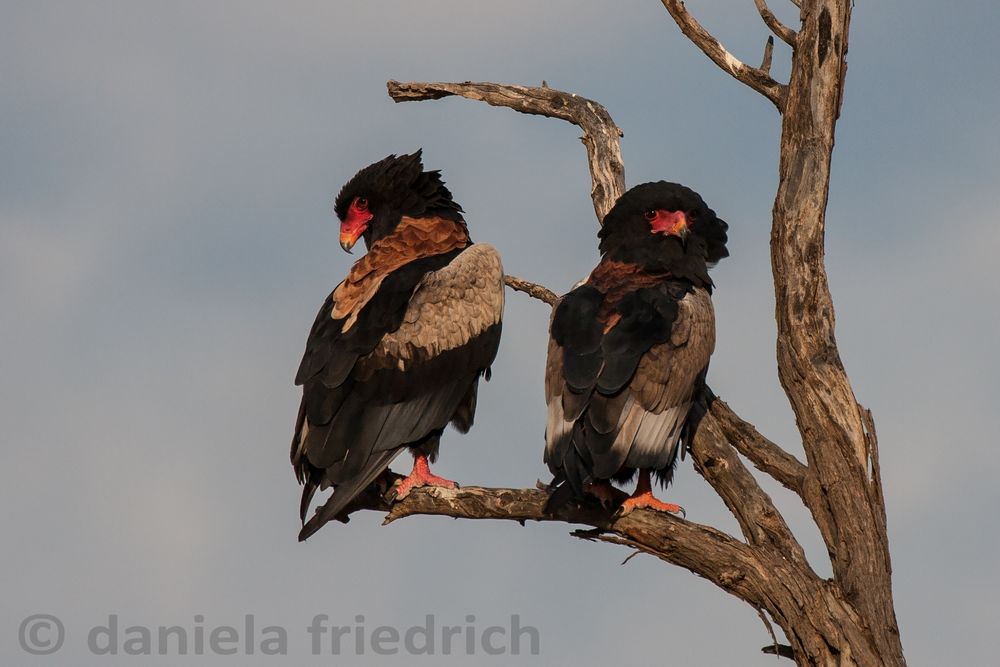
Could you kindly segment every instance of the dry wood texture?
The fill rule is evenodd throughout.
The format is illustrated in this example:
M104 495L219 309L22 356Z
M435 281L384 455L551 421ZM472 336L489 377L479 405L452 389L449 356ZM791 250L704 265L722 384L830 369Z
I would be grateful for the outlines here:
M791 0L801 8L798 31L782 25L762 0L753 0L766 26L793 49L790 82L782 85L770 77L771 39L761 69L741 63L689 13L681 1L661 0L684 34L725 71L773 102L782 115L778 189L773 210L771 252L776 301L778 375L795 415L807 461L802 462L763 435L708 390L699 406L702 417L690 451L696 469L716 491L739 522L742 540L701 524L642 510L617 519L596 503L566 508L551 516L542 512L547 493L539 489L422 489L393 504L372 489L357 499L348 512L367 509L387 512L386 523L413 515L441 515L459 518L559 522L588 526L573 533L577 537L626 545L692 571L752 605L767 623L766 612L783 630L791 646L768 645L765 651L792 658L800 665L905 665L892 599L890 561L874 422L870 412L857 403L835 342L833 305L824 264L824 227L834 133L843 94L851 0ZM389 94L397 101L430 100L455 95L527 113L563 119L581 127L590 165L594 208L600 221L625 189L618 128L604 108L591 100L550 88L481 83L390 83ZM818 577L778 509L744 464L742 457L798 495L809 509L826 544L835 577L829 580ZM557 296L543 287L508 275L506 284L552 305Z

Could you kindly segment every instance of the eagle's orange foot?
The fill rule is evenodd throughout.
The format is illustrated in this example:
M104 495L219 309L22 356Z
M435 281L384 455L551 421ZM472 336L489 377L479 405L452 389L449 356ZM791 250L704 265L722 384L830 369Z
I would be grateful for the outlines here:
M407 477L399 481L395 488L395 497L397 501L404 498L415 488L430 486L445 488L457 488L458 486L456 482L431 474L426 456L421 455L415 458L413 470Z
M685 510L679 505L671 503L667 503L659 500L654 497L651 491L647 491L638 494L634 494L624 501L617 513L620 516L627 515L636 509L643 508L666 513L685 515Z
M615 504L617 500L616 496L619 492L606 480L601 480L590 484L585 488L586 492L595 497L600 501L602 506L608 509L612 508Z

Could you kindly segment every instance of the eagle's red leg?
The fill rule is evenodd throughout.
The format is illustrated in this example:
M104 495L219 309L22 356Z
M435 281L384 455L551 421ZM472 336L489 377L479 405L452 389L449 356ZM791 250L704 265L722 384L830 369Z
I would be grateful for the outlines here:
M681 506L671 503L662 502L654 497L651 488L649 470L642 469L639 473L639 480L633 494L624 502L619 510L619 515L625 515L638 508L645 508L657 511L684 515L684 510Z
M431 474L429 467L429 463L426 455L420 454L415 456L413 469L407 478L402 479L396 487L396 499L402 499L411 491L415 488L426 486L432 486L446 488L456 488L458 485L453 481Z

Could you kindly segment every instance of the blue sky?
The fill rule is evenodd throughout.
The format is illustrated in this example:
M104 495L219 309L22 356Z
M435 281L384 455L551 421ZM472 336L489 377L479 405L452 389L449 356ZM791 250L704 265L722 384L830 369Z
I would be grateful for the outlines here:
M8 639L30 613L55 613L67 627L66 645L47 664L105 664L86 649L86 633L114 612L124 625L241 625L244 613L289 629L289 652L307 665L330 661L310 654L305 628L317 613L345 625L362 613L371 625L455 624L473 613L482 624L502 624L514 613L541 631L541 656L516 659L550 666L660 660L682 665L775 664L756 650L769 640L754 611L700 579L642 555L621 567L626 550L572 540L566 526L477 523L418 517L382 529L376 514L358 515L348 526L329 526L303 546L295 542L298 491L286 455L299 394L291 382L316 307L350 266L338 245L331 198L355 170L389 153L424 148L425 164L442 170L477 239L498 246L508 271L563 292L596 263L596 232L584 152L572 125L460 100L395 105L385 94L385 80L484 80L549 85L600 100L623 129L627 184L664 178L696 188L731 226L731 257L715 270L719 339L710 379L716 391L768 435L798 452L797 433L775 373L773 304L767 244L776 173L779 120L770 103L719 71L681 35L658 2L345 2L2 3L0 30L0 302L6 314L0 333L0 478L5 588L0 623ZM898 618L910 664L984 664L995 652L998 537L993 527L1000 463L989 418L998 399L996 248L1000 167L1000 93L990 44L1000 28L1000 10L986 2L858 4L854 11L846 97L834 156L826 257L837 310L837 338L857 395L877 416L888 510ZM512 294L493 381L482 390L476 426L470 436L447 435L438 471L463 483L528 486L543 476L541 371L548 315L543 305ZM756 64L767 34L751 4L700 0L688 8L739 57ZM685 505L692 519L735 532L735 521L686 461L666 497ZM827 572L821 541L795 498L768 484L820 571ZM512 657L387 658L367 654L349 664L508 664ZM14 641L4 641L0 659L12 665L26 660ZM128 657L129 664L176 665L176 657ZM787 49L778 45L774 73L787 74ZM276 657L241 656L241 664L274 664ZM795 13L775 3L773 8L791 23Z

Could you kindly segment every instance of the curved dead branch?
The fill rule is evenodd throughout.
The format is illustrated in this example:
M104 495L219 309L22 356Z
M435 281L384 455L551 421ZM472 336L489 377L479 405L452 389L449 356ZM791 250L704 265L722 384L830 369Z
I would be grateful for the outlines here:
M768 98L779 110L783 112L787 86L776 81L765 71L745 64L731 53L688 12L682 0L662 0L662 3L684 35L703 51L706 55L722 69L741 82Z
M389 96L396 102L434 100L449 96L459 96L497 106L507 107L523 113L558 118L577 125L583 132L581 139L587 149L592 185L592 199L599 222L624 192L624 169L620 148L620 138L624 135L602 105L589 99L548 87L531 87L483 82L444 83L418 82L403 83L390 80L387 84Z
M785 43L794 48L796 41L796 32L783 24L773 13L767 5L765 0L754 0L755 5L762 19L769 29Z
M542 301L553 307L559 298L555 293L543 286L511 275L504 275L505 284L512 289L525 293L534 298Z

